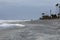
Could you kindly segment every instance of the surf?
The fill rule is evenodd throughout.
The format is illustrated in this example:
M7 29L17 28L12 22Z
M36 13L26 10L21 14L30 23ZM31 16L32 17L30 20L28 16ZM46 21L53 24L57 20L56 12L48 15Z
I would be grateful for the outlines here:
M2 23L1 25L0 23L0 28L8 28L19 27L17 26L21 27L25 27L25 25L21 24L14 24Z

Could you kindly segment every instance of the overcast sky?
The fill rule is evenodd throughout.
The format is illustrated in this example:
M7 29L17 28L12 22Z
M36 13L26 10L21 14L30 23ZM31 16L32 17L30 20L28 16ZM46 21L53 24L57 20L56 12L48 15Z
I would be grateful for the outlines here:
M0 0L0 19L38 19L40 17L42 12L44 12L48 14L49 14L49 10L51 9L53 14L54 12L55 14L55 9L56 9L55 5L56 3L60 3L60 0Z

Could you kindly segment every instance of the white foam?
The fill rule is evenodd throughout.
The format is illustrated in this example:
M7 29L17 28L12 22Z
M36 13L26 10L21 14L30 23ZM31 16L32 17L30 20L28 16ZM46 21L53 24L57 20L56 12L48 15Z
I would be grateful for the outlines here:
M29 20L0 20L0 23L4 23L15 22L20 22L31 21Z
M14 25L24 27L26 25L20 24L16 24Z
M0 24L0 27L5 27L3 28L15 26L25 27L25 25L21 24L12 24L2 23L4 24Z

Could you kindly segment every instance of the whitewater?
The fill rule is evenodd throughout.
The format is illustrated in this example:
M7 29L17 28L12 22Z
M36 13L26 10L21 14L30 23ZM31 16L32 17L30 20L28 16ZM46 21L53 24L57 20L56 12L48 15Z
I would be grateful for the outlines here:
M0 23L0 40L60 40L60 19L58 20L34 20L36 21L32 20L33 21L27 20L1 20Z
M23 27L26 25L16 23L17 22L23 22L28 20L0 20L0 29L10 28L14 28L14 26L18 26ZM16 24L12 24L14 21L15 23Z

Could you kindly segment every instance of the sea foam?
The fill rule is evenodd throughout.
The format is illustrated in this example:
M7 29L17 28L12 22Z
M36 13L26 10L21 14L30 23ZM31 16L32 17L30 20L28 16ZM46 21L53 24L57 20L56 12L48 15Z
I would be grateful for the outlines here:
M25 27L25 25L21 24L14 24L2 23L1 25L0 23L0 27L4 28L16 26L17 28L17 26L21 27Z

